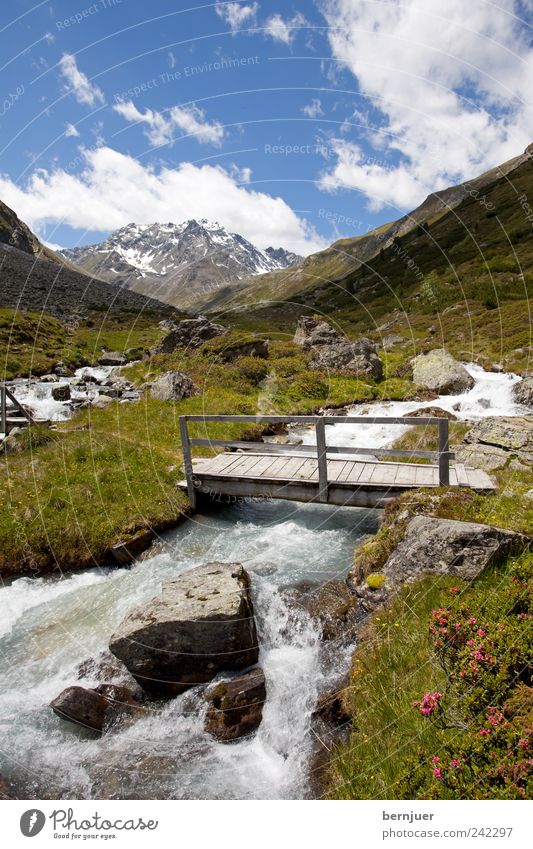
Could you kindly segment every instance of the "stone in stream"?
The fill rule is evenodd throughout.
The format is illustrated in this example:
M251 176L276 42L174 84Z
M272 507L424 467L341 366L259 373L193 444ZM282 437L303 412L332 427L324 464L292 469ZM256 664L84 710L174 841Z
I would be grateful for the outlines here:
M62 402L69 401L71 397L71 392L69 384L65 383L58 386L52 387L52 398L56 401L60 401Z
M323 641L352 639L356 629L358 608L358 602L344 581L334 579L320 585L300 586L289 592L293 595L294 603L308 612L311 617L319 623Z
M533 408L533 375L525 375L522 381L516 384L513 389L513 399L516 403Z
M259 727L262 717L263 705L266 699L266 689L264 672L257 667L242 674L220 680L205 689L203 696L208 705L205 721L205 729L221 742L231 741L251 733Z
M129 687L122 685L105 683L93 688L85 688L77 685L65 688L49 705L56 715L89 729L102 733L111 725L116 723L119 719L126 716L130 717L138 715L142 710L142 706Z
M134 677L145 690L156 695L174 696L197 684L208 682L220 672L240 670L255 664L258 658L258 643L248 574L239 563L214 563L199 566L163 583L161 594L130 612L110 640L109 649L123 662Z
M413 381L416 385L427 388L441 394L461 394L472 388L475 384L474 380L461 363L457 361L444 349L435 349L426 354L421 354L413 359Z
M196 394L198 390L191 378L180 372L169 371L161 375L154 380L151 386L150 393L152 398L163 401L178 401Z

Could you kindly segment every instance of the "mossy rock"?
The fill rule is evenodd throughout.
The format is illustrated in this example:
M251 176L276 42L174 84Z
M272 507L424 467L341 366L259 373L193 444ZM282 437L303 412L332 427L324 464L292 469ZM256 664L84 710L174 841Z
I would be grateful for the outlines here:
M366 578L366 582L369 588L373 590L377 590L381 588L384 583L386 579L386 575L378 572L374 572L369 574Z

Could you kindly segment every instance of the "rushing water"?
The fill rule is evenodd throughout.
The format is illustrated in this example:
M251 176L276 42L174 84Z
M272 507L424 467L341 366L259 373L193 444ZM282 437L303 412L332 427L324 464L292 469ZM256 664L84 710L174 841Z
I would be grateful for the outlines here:
M466 392L456 395L443 395L431 401L388 401L355 405L349 409L348 415L359 416L379 416L402 417L422 408L438 407L452 413L460 420L477 420L491 416L516 416L525 414L525 409L513 401L512 389L522 378L514 374L487 372L477 364L465 364L466 369L475 380L474 386ZM339 447L384 448L408 430L408 425L399 425L366 423L354 425L335 424L326 429L327 443ZM313 444L315 440L314 430L296 429L292 432L307 444Z
M209 515L199 515L163 537L160 552L130 569L93 570L63 578L22 578L0 589L0 603L4 612L0 642L4 660L0 674L0 773L11 774L33 789L34 797L68 795L73 798L303 798L309 793L309 761L314 741L309 725L318 692L334 682L347 666L349 650L339 648L334 665L324 662L317 627L303 611L289 607L280 588L305 580L320 581L343 576L349 568L357 540L378 528L375 511L276 502L225 507ZM93 735L56 717L47 705L63 688L76 682L76 665L106 648L110 635L129 609L158 593L163 580L207 561L242 562L250 573L260 640L260 662L267 680L267 700L260 729L254 736L232 744L217 743L204 729L201 703L191 692L158 707L133 724L94 740ZM89 676L80 682L88 687L98 682Z
M52 391L54 387L71 384L73 378L67 377L58 377L56 382L42 382L35 378L17 381L10 387L18 401L29 410L36 419L51 421L62 421L72 417L72 408L69 402L56 401L52 396ZM75 379L84 375L90 375L103 382L111 373L114 367L108 366L86 367L77 369L74 374ZM95 397L98 390L96 384L89 384L82 391L73 386L71 388L71 399L76 400L82 400Z

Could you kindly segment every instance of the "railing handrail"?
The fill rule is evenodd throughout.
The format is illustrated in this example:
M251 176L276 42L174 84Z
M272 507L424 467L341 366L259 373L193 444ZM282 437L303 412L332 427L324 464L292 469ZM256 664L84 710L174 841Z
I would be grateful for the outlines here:
M279 445L280 453L287 450L300 451L312 451L315 446L318 465L318 475L319 499L327 503L329 486L327 466L327 453L370 454L377 456L399 456L421 459L437 459L439 466L439 486L449 486L450 459L455 455L449 450L449 422L447 418L436 417L358 416L315 416L231 415L182 415L180 419L180 430L189 499L194 510L196 499L192 461L191 446L234 446L236 441L211 439L190 438L188 428L189 422L215 422L283 424L295 423L300 424L314 424L316 433L316 446ZM438 430L438 452L415 451L406 452L392 449L354 448L326 445L325 428L328 424L392 424L412 426L436 426ZM239 445L268 444L250 442Z
M20 412L30 423L33 422L33 418L30 412L25 409L17 398L10 390L5 382L0 382L0 409L1 423L0 430L5 433L6 422L7 418L7 397L15 406L16 410Z

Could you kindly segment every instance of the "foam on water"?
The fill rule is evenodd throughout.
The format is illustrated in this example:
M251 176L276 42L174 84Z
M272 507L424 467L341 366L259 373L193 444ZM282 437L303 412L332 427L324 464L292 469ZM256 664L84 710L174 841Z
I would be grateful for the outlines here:
M52 396L53 388L64 384L71 385L72 377L58 378L57 382L45 383L41 382L37 379L21 380L10 385L10 389L21 404L29 409L35 418L50 421L62 421L71 417L72 409L69 402L56 401ZM85 372L101 381L106 380L114 367L108 366L100 367L85 367L77 369L73 377L81 377ZM75 400L82 400L93 396L97 393L97 389L89 384L85 390L81 391L72 386L71 391L71 397Z
M336 667L321 668L319 632L306 613L289 608L279 588L304 579L323 580L344 575L349 567L357 540L378 528L374 510L341 509L279 502L223 508L210 515L201 515L164 536L160 553L130 569L92 570L63 579L20 579L0 589L0 606L9 612L0 641L4 662L0 672L0 773L13 774L34 788L36 798L44 793L79 798L131 797L152 798L301 798L308 793L307 773L312 743L309 724L319 689L335 679L346 665L348 656L339 650ZM251 574L260 641L260 660L268 684L263 721L256 735L231 745L217 743L203 728L204 704L188 692L130 726L98 738L57 718L47 705L64 687L77 683L76 666L105 649L114 630L129 609L158 593L163 580L205 562L215 560L242 562ZM80 683L90 686L98 682L89 676Z
M472 389L460 394L452 395L443 395L432 401L415 402L407 401L390 401L353 405L347 413L354 416L381 416L402 417L419 409L437 407L451 412L460 420L477 420L491 416L516 416L524 414L524 408L514 402L512 395L513 387L523 379L514 374L487 372L477 364L465 364L465 368L474 379L475 383ZM409 429L407 425L369 424L339 424L328 426L326 432L328 444L343 447L379 448L386 447ZM293 432L308 444L315 444L314 430L301 429Z

